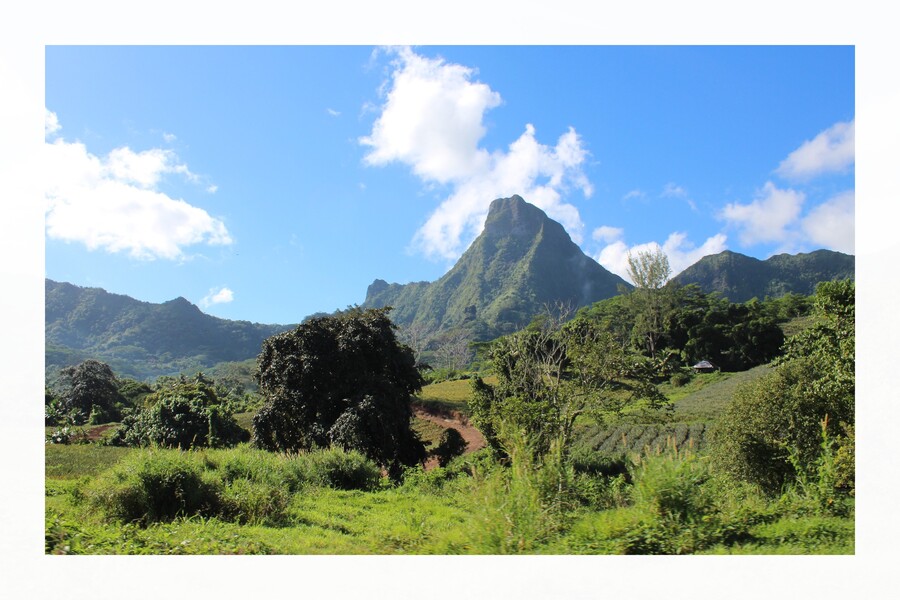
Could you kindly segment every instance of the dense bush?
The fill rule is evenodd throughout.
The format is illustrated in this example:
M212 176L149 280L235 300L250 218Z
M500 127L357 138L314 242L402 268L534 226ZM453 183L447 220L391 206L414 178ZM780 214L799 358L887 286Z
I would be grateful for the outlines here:
M132 411L123 418L122 426L117 432L111 443L132 446L157 445L172 448L180 448L229 446L250 440L250 433L238 426L231 414L220 405L212 389L201 381L179 381L169 386L164 387L148 397L149 406Z
M816 477L824 451L823 444L823 422L827 425L824 435L833 440L842 432L843 424L852 426L855 418L854 397L855 333L854 284L848 281L819 284L815 300L817 324L787 342L785 357L771 374L737 389L731 405L712 431L715 461L719 467L738 478L757 484L770 493L780 492L785 484L798 480ZM845 444L844 456L852 450L852 439L849 446Z
M146 524L192 516L213 517L240 523L279 525L284 522L291 495L310 485L347 490L372 490L378 486L382 476L379 467L359 453L332 449L296 455L275 454L240 446L236 448L195 452L159 449L148 449L131 454L92 483L86 492L91 504L113 520Z
M138 522L142 524L159 521L168 521L177 517L194 515L213 516L219 512L222 489L221 481L205 473L200 455L180 452L150 450L128 456L110 472L96 481L89 494L93 504L101 509L111 518L126 522Z

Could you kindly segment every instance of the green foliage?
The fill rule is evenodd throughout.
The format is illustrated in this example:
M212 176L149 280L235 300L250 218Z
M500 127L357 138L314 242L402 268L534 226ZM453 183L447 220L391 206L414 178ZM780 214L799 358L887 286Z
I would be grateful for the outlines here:
M835 438L839 432L839 423L853 424L855 379L854 284L848 281L824 283L819 286L815 301L819 323L787 342L785 356L773 373L738 390L732 403L714 430L714 455L719 466L736 477L756 483L771 493L779 492L785 484L808 475L824 457L822 443L822 422L827 424L826 437Z
M651 413L658 413L667 401L650 382L643 362L628 355L608 332L602 330L592 321L577 319L560 327L557 321L548 320L540 329L526 330L498 340L492 345L491 356L497 380L497 385L489 385L479 378L473 379L473 397L469 404L473 422L483 433L489 445L499 449L497 427L500 422L525 431L539 455L546 453L553 442L560 443L563 453L567 452L573 436L575 422L581 415L589 415L601 422L606 414L618 414L642 401ZM627 377L632 392L630 396L610 393L621 387Z
M685 363L689 366L706 359L725 371L742 371L770 361L777 356L784 341L782 332L776 321L761 303L754 301L743 304L735 304L702 292L694 286L687 286L677 291L676 307L669 313L666 324L664 344L680 352Z
M463 454L468 444L463 438L457 429L451 427L444 430L434 453L438 458L439 466L444 467L448 465L454 458Z
M674 288L666 285L671 273L667 255L658 247L653 251L641 251L635 256L628 254L628 273L635 286L626 296L626 305L633 317L632 339L634 344L648 353L650 357L655 357L663 331L664 323L674 306Z
M409 427L411 415L410 395L421 388L423 381L415 366L411 350L397 342L393 325L387 315L388 309L366 310L354 309L342 314L310 320L294 330L266 339L258 360L258 382L266 403L253 419L254 441L257 446L268 450L295 451L334 444L359 450L388 469L392 476L399 478L403 465L415 464L424 458L424 448Z
M109 365L95 360L87 360L76 366L61 369L59 385L61 389L60 400L65 411L77 411L80 416L78 424L84 424L92 414L103 422L118 420L124 400L118 389L118 381Z
M200 455L180 452L149 450L127 456L106 475L95 481L88 494L91 503L113 519L144 524L157 521L168 521L180 516L192 515L211 516L219 511L221 496L221 483L213 478L206 476Z
M238 426L231 413L220 405L209 381L199 374L193 382L185 379L163 383L158 390L146 398L147 406L130 412L122 419L122 426L117 432L111 443L122 445L135 446L157 445L164 447L185 449L208 446L215 447L232 445L249 440L249 432Z
M320 486L346 490L371 490L378 486L381 476L379 467L360 454L333 449L292 456L278 455L244 447L234 449L199 452L156 449L134 451L123 458L111 469L90 483L86 492L89 503L110 519L144 525L184 517L213 517L238 523L277 525L284 523L291 496L306 486Z
M293 462L295 472L302 474L302 479L310 484L344 490L371 490L377 487L381 479L381 472L377 465L361 453L356 451L345 451L338 448L332 448L299 455Z

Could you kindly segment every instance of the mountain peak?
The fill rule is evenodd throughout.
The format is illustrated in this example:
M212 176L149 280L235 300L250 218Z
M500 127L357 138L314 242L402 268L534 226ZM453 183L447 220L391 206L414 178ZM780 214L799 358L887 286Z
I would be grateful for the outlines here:
M393 306L392 320L403 326L418 322L430 332L447 331L459 328L469 330L478 341L485 341L525 326L548 305L561 302L576 308L616 295L619 285L627 285L621 278L610 273L589 257L574 243L561 225L517 195L506 198L498 198L491 203L483 231L447 273L437 281L400 285L376 280L369 288L363 307Z
M483 232L492 237L503 237L507 236L526 237L532 236L539 231L545 222L549 221L547 215L539 208L526 202L521 196L515 195L508 198L497 198L490 205Z

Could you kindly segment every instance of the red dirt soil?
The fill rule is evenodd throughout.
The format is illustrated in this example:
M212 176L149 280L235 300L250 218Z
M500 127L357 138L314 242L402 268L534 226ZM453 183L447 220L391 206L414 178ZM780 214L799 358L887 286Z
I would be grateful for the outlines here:
M482 434L474 427L470 425L466 416L456 411L439 409L418 404L412 404L414 417L432 422L445 429L452 428L457 429L467 444L465 454L470 453L485 447L486 443ZM425 469L430 470L438 465L437 457L430 455L425 464Z

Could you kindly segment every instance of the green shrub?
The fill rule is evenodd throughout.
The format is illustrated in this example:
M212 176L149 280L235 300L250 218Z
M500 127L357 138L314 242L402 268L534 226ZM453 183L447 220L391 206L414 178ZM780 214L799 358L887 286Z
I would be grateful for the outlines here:
M357 451L347 451L337 448L331 448L298 455L288 463L288 468L293 470L296 477L300 480L311 484L345 490L370 490L377 487L381 478L381 470L374 462Z
M811 360L797 358L780 366L769 375L738 388L733 402L712 430L713 457L717 467L740 479L759 485L770 494L780 493L786 484L795 480L799 470L813 469L821 452L821 422L828 416L831 424L828 434L833 437L837 432L837 420L852 420L852 414L847 414L848 406L840 399L824 393L814 384L821 376L817 365Z
M158 521L169 521L178 517L194 515L213 516L219 511L222 486L220 481L206 473L198 455L176 451L148 450L126 457L110 471L96 480L88 494L91 502L108 516L117 520L145 524Z

